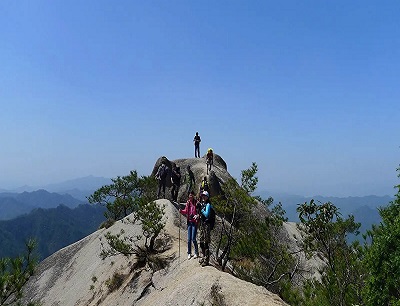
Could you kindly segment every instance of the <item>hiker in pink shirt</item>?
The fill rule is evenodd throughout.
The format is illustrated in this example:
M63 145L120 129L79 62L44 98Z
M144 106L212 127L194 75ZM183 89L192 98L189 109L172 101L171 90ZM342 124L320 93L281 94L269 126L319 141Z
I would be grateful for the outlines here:
M199 217L197 209L197 205L198 203L195 198L194 193L192 190L189 195L189 199L187 200L185 208L179 210L181 214L186 216L187 217L188 239L188 258L189 260L192 256L191 251L191 245L193 241L193 243L195 251L193 258L197 258L198 256L198 246L196 238L197 234L197 226L199 219Z

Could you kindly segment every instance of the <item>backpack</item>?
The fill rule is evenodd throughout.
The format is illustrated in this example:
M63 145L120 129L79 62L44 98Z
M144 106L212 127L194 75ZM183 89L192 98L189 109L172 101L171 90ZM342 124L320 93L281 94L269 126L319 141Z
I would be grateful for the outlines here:
M165 165L163 164L159 167L158 172L158 177L163 179L164 178L167 176L168 172L168 167Z
M214 230L213 229L215 225L215 222L216 216L214 208L213 208L210 203L210 209L209 216L206 221L209 224L210 230Z
M201 185L202 189L202 190L207 191L209 191L209 186L207 180L203 180Z

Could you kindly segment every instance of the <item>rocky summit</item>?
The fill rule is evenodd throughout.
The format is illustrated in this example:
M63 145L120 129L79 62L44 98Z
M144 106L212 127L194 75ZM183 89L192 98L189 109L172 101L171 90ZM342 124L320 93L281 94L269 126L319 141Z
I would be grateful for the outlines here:
M128 222L132 215L118 221L107 229L100 229L81 240L60 250L41 262L36 273L29 281L25 289L25 303L32 301L40 301L42 306L83 305L146 305L151 306L160 305L287 305L280 298L263 287L241 280L226 272L220 271L216 265L201 267L197 259L186 259L187 235L184 217L180 215L175 204L166 199L160 199L155 202L166 207L164 216L166 224L164 236L165 251L160 254L156 267L143 264L134 256L129 257L118 255L102 259L99 254L106 243L105 235L108 231L115 235L122 231L132 236L141 234L141 226ZM207 176L206 171L205 158L180 159L171 161L161 156L156 162L152 172L154 176L162 160L166 160L169 166L181 166L183 176L187 165L190 165L195 175L197 189L202 178L206 175L212 182L211 194L220 192L220 185L230 177L226 164L221 157L216 156L211 173ZM182 185L178 198L182 203L185 199L184 184ZM297 234L293 227L291 232L287 232L286 236L289 240Z

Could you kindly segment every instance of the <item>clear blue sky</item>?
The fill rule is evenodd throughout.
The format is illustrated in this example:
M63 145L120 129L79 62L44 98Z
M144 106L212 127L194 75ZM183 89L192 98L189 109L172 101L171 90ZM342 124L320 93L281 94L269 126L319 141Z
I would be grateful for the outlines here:
M230 173L236 177L254 161L259 165L259 189L303 195L326 195L349 196L395 194L393 186L398 183L396 169L400 161L399 137L400 121L400 1L170 1L40 0L30 1L1 0L0 5L0 134L2 140L0 150L0 188L14 188L25 184L37 186L89 175L111 177L128 174L134 168L141 174L149 174L157 158L164 155L171 159L193 157L193 136L197 130L202 138L202 155L209 146L227 162Z

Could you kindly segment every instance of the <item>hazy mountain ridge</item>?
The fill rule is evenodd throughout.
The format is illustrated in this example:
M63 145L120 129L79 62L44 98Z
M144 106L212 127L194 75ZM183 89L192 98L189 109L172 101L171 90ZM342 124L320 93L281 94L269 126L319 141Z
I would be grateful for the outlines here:
M328 197L322 196L306 197L294 195L282 194L273 194L268 195L268 192L260 192L260 195L264 197L272 196L275 203L281 202L283 208L286 212L285 216L287 217L289 221L296 222L300 221L296 210L299 204L308 202L312 199L323 203L330 202L337 206L343 218L353 215L355 219L355 221L361 223L360 231L361 235L371 228L373 224L379 224L381 220L379 213L378 208L388 205L394 198L387 195L385 196L380 196L372 195L360 197ZM350 239L354 239L354 237L350 237Z
M49 192L53 192L61 194L69 194L74 197L83 201L96 190L102 186L106 185L111 183L111 179L103 177L98 177L91 175L69 180L68 180L57 183L53 183L40 186L30 186L26 185L16 188L7 190L0 188L0 192L5 193L16 193L31 192L43 189Z
M340 212L344 218L351 214L353 214L356 218L357 223L362 221L357 220L357 216L361 217L363 216L362 211L367 208L374 210L382 206L385 206L395 198L388 196L380 196L372 195L361 197L347 197L343 198L337 197L327 197L321 196L307 197L292 195L283 195L277 194L272 196L275 203L281 202L283 207L286 211L286 217L293 222L299 222L299 218L296 211L298 204L302 204L311 200L319 201L323 203L330 202L340 209ZM262 195L267 196L264 192Z
M14 219L0 222L0 258L5 257L13 257L23 252L25 243L29 238L35 238L38 244L37 251L41 260L62 248L79 240L94 232L105 219L104 214L105 208L98 205L81 204L73 209L63 205L53 208L46 209L40 208L36 208L28 214L20 216Z
M29 213L32 209L37 208L54 208L61 204L71 208L74 208L83 203L83 201L75 198L68 194L63 195L56 193L51 193L45 190L39 190L31 192L15 193L8 192L4 193L0 193L0 220L8 220L16 217L23 214Z
M31 191L25 191L18 193L9 191L0 193L0 257L13 257L23 252L26 239L35 238L38 244L37 250L40 258L43 259L58 250L94 232L105 219L104 214L105 208L86 204L88 196L103 184L109 183L110 179L88 176L88 177L71 180L65 183L53 184L51 189L64 189L64 192L52 192L42 189ZM95 188L92 190L79 190L81 182L84 188ZM73 186L73 190L66 190ZM27 185L23 189L29 189Z

